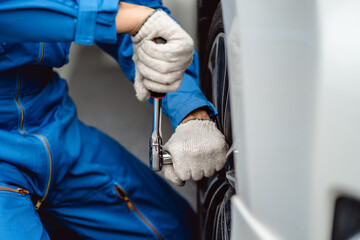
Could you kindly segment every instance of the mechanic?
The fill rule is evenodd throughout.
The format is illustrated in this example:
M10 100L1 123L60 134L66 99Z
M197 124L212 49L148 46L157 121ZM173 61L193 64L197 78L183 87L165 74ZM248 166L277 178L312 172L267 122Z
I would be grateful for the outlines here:
M224 166L226 152L228 147L223 136L210 117L216 115L216 110L206 99L198 86L198 62L192 39L169 15L169 10L163 7L160 0L135 0L128 3L111 0L16 0L3 0L0 4L0 200L0 240L32 239L58 239L69 231L68 239L79 237L87 239L195 239L196 217L186 202L164 181L116 142L103 133L82 123L77 117L74 104L68 95L67 84L51 68L66 65L71 42L90 45L95 41L101 48L115 58L128 78L133 81L137 98L142 101L149 99L149 92L169 92L163 102L164 113L169 116L175 132L163 148L172 154L173 164L163 167L165 177L179 186L189 179L198 180L205 176L209 176ZM156 44L152 40L160 36L166 40L166 44Z

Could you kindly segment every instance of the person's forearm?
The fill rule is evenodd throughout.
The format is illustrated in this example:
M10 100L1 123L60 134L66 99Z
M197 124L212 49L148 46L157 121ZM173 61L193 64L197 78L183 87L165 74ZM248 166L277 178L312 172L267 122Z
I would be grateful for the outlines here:
M206 111L202 109L197 109L195 110L186 116L181 122L182 123L184 123L192 119L210 119L209 115L208 115L207 111Z
M126 33L134 35L139 30L143 23L147 18L154 10L154 9L145 6L132 4L121 2L119 3L120 7L118 12L116 16L116 23L117 33Z

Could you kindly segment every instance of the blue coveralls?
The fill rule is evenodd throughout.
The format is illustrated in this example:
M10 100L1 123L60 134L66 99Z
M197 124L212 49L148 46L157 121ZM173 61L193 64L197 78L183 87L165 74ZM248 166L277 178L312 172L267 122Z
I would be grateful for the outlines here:
M161 179L115 141L100 131L85 125L77 118L75 106L69 97L66 82L53 72L52 67L59 67L66 64L71 40L81 44L91 44L95 41L117 60L129 80L134 80L134 64L132 60L132 44L129 35L123 34L116 36L114 20L119 3L114 0L15 0L2 0L0 4L0 240L53 239L77 239L81 238L106 240L117 239L194 239L195 216L185 201L180 197ZM168 115L175 129L185 116L195 109L206 106L214 115L216 110L206 99L198 87L198 63L196 54L193 63L187 70L180 88L177 92L169 93L163 103L164 112ZM149 1L136 0L130 2L156 8L162 8L159 0ZM18 188L28 190L29 194L16 192ZM34 205L40 208L37 212Z

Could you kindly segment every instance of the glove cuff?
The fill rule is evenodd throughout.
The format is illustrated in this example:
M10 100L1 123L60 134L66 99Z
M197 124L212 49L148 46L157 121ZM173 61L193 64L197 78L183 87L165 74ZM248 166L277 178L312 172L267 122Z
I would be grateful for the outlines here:
M133 37L137 35L137 34L145 23L147 22L149 18L153 16L156 12L161 11L163 10L159 8L160 9L157 9L150 14L144 21L141 25L137 32L134 34L133 33Z
M175 131L177 131L184 128L198 129L199 128L213 129L217 129L216 123L211 119L201 119L193 118L195 119L191 119L183 123L179 124Z
M152 39L155 37L163 37L161 36L151 36L155 34L156 34L157 31L162 30L163 30L164 24L161 24L170 21L174 21L174 23L178 24L173 19L168 16L166 12L165 12L161 9L156 9L153 13L149 15L140 28L137 33L133 36L131 38L134 43L137 43L141 41L146 38L148 38ZM160 19L163 18L162 20Z
M214 122L214 120L210 119L204 119L196 118L192 118L194 119L190 119L180 124L188 123L186 122L193 121L198 121L196 120L203 121L209 121Z

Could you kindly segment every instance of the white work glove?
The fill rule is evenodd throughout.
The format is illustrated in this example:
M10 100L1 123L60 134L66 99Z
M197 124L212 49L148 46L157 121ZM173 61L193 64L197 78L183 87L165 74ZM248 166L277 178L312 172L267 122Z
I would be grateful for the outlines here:
M173 165L164 165L163 168L165 178L180 186L184 185L186 180L192 179L196 181L199 180L205 176L208 177L214 174L214 172L222 169L226 162L226 155L228 148L224 135L218 130L215 123L210 120L204 120L194 119L181 124L177 127L175 132L163 147L163 149L171 153Z
M171 92L176 91L179 87L185 71L192 61L194 49L193 51L194 44L192 38L169 16L163 10L156 10L144 23L135 36L132 37L134 52L133 57L136 72L134 85L137 98L141 101L147 100L150 96L150 91L161 93ZM162 37L166 42L165 44L157 44L152 40Z

